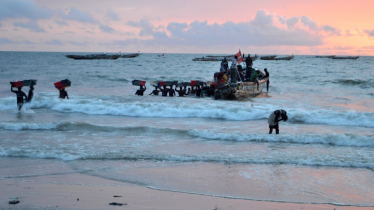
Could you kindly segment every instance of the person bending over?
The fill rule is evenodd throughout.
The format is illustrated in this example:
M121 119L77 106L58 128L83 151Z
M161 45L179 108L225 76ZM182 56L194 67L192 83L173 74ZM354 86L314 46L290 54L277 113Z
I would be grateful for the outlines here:
M275 110L275 111L271 113L268 119L269 129L269 135L270 133L271 135L274 128L276 130L276 134L279 134L279 127L278 123L283 120L283 121L287 121L288 119L287 112L284 110Z

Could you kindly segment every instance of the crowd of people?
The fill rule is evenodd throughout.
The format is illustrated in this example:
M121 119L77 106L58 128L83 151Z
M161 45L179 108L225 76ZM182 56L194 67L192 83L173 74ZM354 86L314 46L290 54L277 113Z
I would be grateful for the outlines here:
M266 68L264 70L266 75L262 75L259 71L252 68L253 62L249 54L245 59L246 68L245 72L241 65L238 65L238 60L237 56L232 57L230 69L226 57L222 60L219 72L214 73L214 81L208 86L204 83L197 84L187 88L185 85L181 86L177 86L173 87L173 85L165 86L167 85L155 85L155 89L148 95L159 95L160 91L162 96L167 96L174 97L178 92L178 96L181 97L191 95L196 95L197 97L208 96L214 96L216 88L229 83L246 82L256 82L261 79L265 78L269 78L269 74ZM138 85L141 87L136 91L135 95L143 96L146 89L147 89L145 85ZM267 81L267 92L269 89L269 79Z
M174 97L177 92L179 97L188 96L194 96L199 97L208 96L206 97L214 96L216 100L218 96L216 89L220 85L231 83L236 83L238 80L244 82L256 82L259 77L269 78L269 74L266 68L264 69L265 75L260 75L258 71L252 68L253 62L249 54L245 60L246 66L246 72L244 72L241 65L237 65L237 56L232 57L230 69L226 58L225 57L221 63L220 72L216 72L214 75L214 82L208 86L207 83L197 81L190 87L184 84L183 86L179 85L169 85L170 86L155 84L155 89L148 95L159 95L160 91L162 96L167 97L165 96ZM269 133L270 135L275 128L277 134L279 134L279 127L278 123L281 121L288 121L287 112L284 110L276 110L271 113L268 119L269 129ZM22 109L24 103L30 103L33 97L34 85L30 85L28 95L22 91L22 87L18 87L15 91L13 85L11 87L11 92L15 93L17 98L17 104L18 110ZM59 88L59 98L64 99L69 97L65 88ZM136 91L135 95L142 96L147 89L145 85L139 85L140 88ZM267 92L269 89L269 79L267 81Z
M168 97L166 96L172 97L177 96L177 92L179 97L189 96L193 96L200 97L206 96L210 97L210 96L214 95L215 86L214 84L209 86L205 83L200 83L199 81L199 84L194 85L190 87L184 86L182 86L174 85L165 86L155 85L155 89L148 95L153 95L158 96L161 92L161 96ZM142 96L143 96L146 89L147 89L145 85L140 85L139 89L136 91L135 95Z

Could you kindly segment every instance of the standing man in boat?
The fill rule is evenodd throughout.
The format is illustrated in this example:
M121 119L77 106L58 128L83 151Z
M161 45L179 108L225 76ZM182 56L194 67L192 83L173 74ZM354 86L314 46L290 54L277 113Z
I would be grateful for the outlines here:
M253 66L253 62L250 56L250 54L248 54L247 58L245 60L246 65L247 69L251 68Z
M228 67L228 63L226 58L225 56L221 63L221 67L220 71L223 72L227 73Z
M24 99L27 99L27 95L22 91L22 87L18 87L18 90L16 91L14 91L12 85L11 87L11 92L15 93L17 96L17 102L18 110L20 111L24 103Z
M274 129L276 130L276 134L279 134L279 127L278 123L283 120L283 121L287 121L288 119L287 112L284 110L275 110L275 111L271 113L268 119L269 129L269 134L272 134L272 130Z
M265 73L265 77L263 78L268 78L266 85L267 85L267 93L269 89L269 71L268 73L267 68L264 69Z
M230 75L231 79L231 83L236 83L237 81L237 72L236 68L237 64L237 57L235 54L235 56L232 60L231 66L230 68L231 72Z

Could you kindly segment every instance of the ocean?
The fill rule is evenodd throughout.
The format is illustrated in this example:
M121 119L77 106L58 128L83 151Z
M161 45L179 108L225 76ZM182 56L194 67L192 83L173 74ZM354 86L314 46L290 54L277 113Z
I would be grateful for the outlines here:
M134 184L155 189L230 198L282 202L308 203L374 207L374 57L361 56L358 60L337 60L297 55L292 61L254 61L254 66L262 69L267 68L270 74L270 88L257 97L243 101L227 101L210 98L150 96L152 90L151 81L166 80L185 82L192 80L210 81L220 67L220 62L196 62L191 60L207 54L165 54L165 57L144 53L135 58L122 58L115 60L75 60L64 57L70 53L46 52L0 52L0 180L24 177L29 179L46 175L78 173ZM10 91L10 81L37 79L32 102L26 105L18 113L15 94ZM286 110L289 118L287 122L280 122L280 135L269 135L267 119L271 112L278 109ZM60 100L54 83L68 78L73 84L67 89L70 99ZM135 96L137 88L130 83L136 79L148 81L144 96ZM29 87L22 89L27 94Z

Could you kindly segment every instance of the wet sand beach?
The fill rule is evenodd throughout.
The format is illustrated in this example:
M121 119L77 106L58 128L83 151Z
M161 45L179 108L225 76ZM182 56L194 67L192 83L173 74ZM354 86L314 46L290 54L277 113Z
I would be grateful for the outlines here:
M224 198L192 194L156 190L121 182L113 181L76 173L61 175L50 175L35 177L29 177L5 179L0 180L0 209L45 209L76 210L80 209L85 210L119 209L136 210L146 210L150 209L157 210L242 210L246 209L269 210L294 210L301 209L306 210L310 209L331 210L373 210L374 208L370 207L360 207L340 206L317 204L305 204L255 201L247 200ZM17 196L20 203L14 205L8 204L12 197ZM123 206L108 205L111 203L123 204Z

